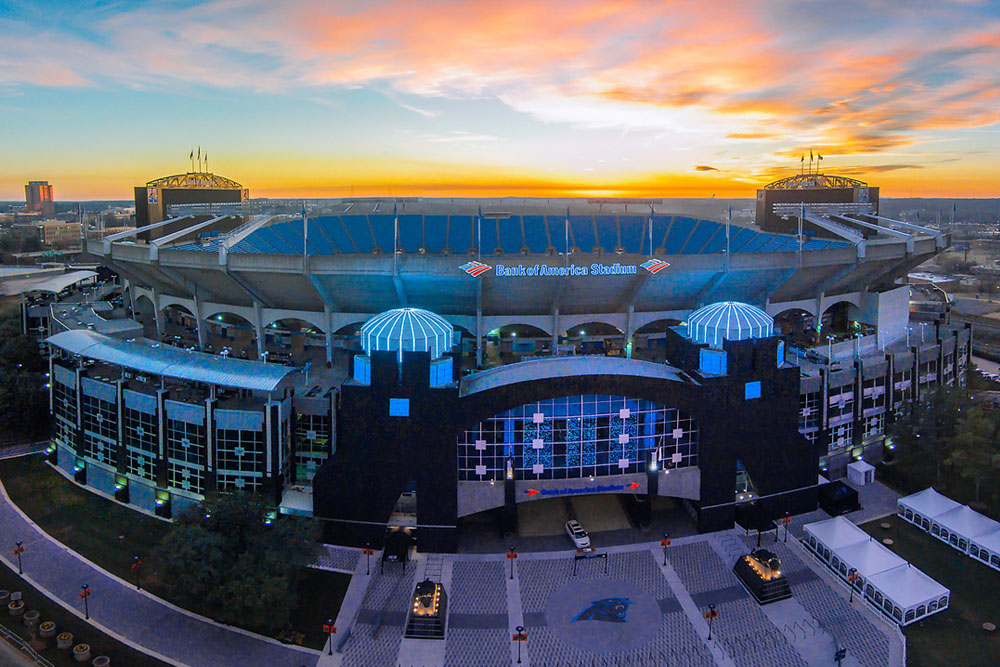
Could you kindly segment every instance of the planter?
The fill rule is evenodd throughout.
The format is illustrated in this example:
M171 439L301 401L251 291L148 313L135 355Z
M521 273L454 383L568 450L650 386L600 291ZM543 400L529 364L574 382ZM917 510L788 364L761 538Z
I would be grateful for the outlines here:
M8 610L10 615L15 617L20 616L24 613L25 609L23 600L15 600L8 603Z
M66 650L70 649L73 645L73 637L72 633L66 632L62 632L57 637L57 648L62 650Z
M91 663L92 667L110 667L110 659L106 656L97 656Z
M38 627L38 634L40 638L47 639L55 636L56 628L56 624L51 621L43 621Z
M37 610L28 610L23 614L22 621L26 627L33 630L39 625L40 615Z
M90 645L83 643L75 645L72 652L74 661L79 662L86 662L90 660L91 652Z

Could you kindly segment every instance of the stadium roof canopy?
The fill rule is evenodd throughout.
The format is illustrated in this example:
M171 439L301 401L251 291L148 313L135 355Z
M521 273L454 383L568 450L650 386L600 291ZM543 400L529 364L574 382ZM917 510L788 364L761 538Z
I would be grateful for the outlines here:
M363 325L360 333L362 347L367 355L375 351L398 351L398 356L401 362L403 351L430 351L433 359L438 358L451 349L454 329L444 318L429 311L415 308L398 308L377 315Z
M199 352L188 351L143 338L122 340L87 330L73 330L59 333L47 338L46 342L69 353L154 375L222 386L270 392L277 388L284 378L297 369L261 362L228 358Z
M724 339L736 341L751 338L767 337L773 335L773 318L762 310L746 303L731 301L727 301L709 305L699 309L689 316L687 322L688 331L693 341L700 344L707 344L713 347L719 347Z
M813 173L797 174L777 180L763 187L767 190L827 189L852 188L859 187L868 187L868 184L859 180L841 176Z
M88 270L80 270L70 272L35 283L24 289L24 291L35 292L46 292L57 293L68 287L84 280L96 277L98 273Z
M147 187L198 189L243 189L242 185L228 178L216 174L201 172L189 172L184 174L178 174L160 178L147 182Z

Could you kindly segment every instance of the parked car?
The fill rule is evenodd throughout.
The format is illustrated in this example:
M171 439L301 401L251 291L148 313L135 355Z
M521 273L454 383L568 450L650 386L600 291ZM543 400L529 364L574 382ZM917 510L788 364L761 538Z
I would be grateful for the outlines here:
M577 520L571 520L565 523L565 531L576 547L580 549L585 549L591 546L590 538L588 533Z

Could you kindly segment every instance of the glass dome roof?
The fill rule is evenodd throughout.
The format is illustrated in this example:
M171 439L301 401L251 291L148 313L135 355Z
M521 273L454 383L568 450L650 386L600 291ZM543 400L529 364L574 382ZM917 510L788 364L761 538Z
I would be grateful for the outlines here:
M370 355L373 351L398 351L398 357L401 362L403 351L430 351L432 360L439 358L452 347L453 326L436 313L416 308L401 308L388 311L375 316L362 326L360 333L362 347L365 353Z
M687 319L687 327L690 338L695 342L717 348L721 347L723 339L734 340L773 336L773 318L757 307L742 302L726 301L708 305L693 312Z

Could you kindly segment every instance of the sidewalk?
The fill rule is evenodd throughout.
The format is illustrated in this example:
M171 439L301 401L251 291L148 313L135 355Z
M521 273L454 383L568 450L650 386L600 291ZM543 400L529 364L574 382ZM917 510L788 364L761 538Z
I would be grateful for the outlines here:
M83 606L79 597L81 586L86 583L93 591L89 601L90 623L122 642L171 664L195 667L235 666L301 667L315 665L319 656L318 651L288 645L235 628L220 625L158 599L103 570L54 540L28 519L10 500L0 483L0 545L24 541L23 576L42 593L83 618ZM16 562L12 561L8 550L4 549L0 558L6 566L16 571Z

